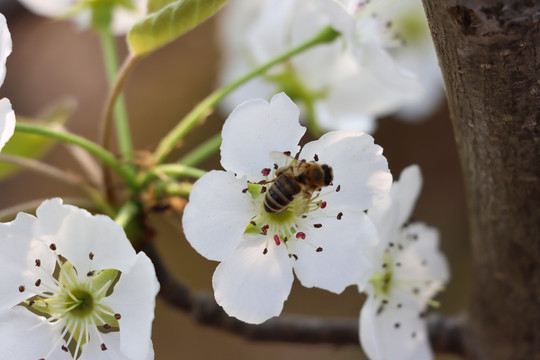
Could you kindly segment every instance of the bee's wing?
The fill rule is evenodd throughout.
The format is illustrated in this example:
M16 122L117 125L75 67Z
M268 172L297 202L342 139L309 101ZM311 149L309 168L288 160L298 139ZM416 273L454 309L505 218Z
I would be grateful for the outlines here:
M296 160L292 157L281 152L277 151L274 151L270 152L270 157L275 165L276 163L279 169L280 168L281 168L289 166L295 162Z

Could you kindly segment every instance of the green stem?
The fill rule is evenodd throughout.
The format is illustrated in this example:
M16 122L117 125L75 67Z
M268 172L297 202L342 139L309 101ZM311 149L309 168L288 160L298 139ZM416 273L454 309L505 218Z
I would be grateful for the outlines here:
M115 219L115 222L125 228L137 213L139 209L136 203L132 201L127 201L119 210L117 215Z
M310 132L317 138L321 137L324 133L324 132L319 125L316 120L315 111L313 105L313 101L305 101L304 104L305 104L306 118L307 126Z
M181 164L167 164L163 165L159 165L154 167L149 171L140 177L138 180L139 187L143 187L145 185L154 178L159 176L161 174L168 175L177 178L183 176L185 176L198 179L199 178L206 174L206 171L195 168Z
M124 160L129 160L132 158L133 148L128 118L124 96L120 94L115 104L114 103L114 108L116 132L120 151ZM106 71L108 81L110 86L114 86L118 73L118 62L115 39L110 30L110 26L100 31L100 36Z
M134 171L120 163L115 156L95 143L77 135L64 131L55 130L48 127L32 124L17 122L15 130L19 132L36 134L52 138L81 147L99 159L104 163L117 172L125 181L132 191L137 192L138 190L136 179Z
M165 187L164 189L167 194L171 196L175 196L174 195L183 197L187 198L188 197L193 186L193 184L188 182L183 182L179 183L173 182L175 183L168 183Z
M231 83L215 91L204 99L173 128L160 142L154 154L155 164L162 163L175 146L200 120L204 115L209 113L214 106L227 95L234 90L251 79L265 72L275 65L279 64L285 60L306 50L316 45L333 41L340 34L330 27L326 27L318 35L297 47L277 57L269 62L254 69L242 77Z
M198 146L187 154L178 160L178 163L188 166L193 166L197 165L204 160L210 156L216 153L219 149L222 141L221 134L217 134Z

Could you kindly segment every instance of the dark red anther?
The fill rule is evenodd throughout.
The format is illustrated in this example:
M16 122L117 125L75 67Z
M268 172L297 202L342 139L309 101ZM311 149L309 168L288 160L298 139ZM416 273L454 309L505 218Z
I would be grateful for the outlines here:
M339 214L338 212L337 219L340 220L341 220L343 215L343 214L341 211Z
M320 224L314 224L313 226L316 228L321 228L322 226L322 224L318 223Z
M274 169L277 170L278 170L279 167L278 164L274 164Z
M248 190L248 188L246 188L242 190L242 193L246 193Z
M263 251L263 255L266 255L268 253L268 249L266 247Z
M51 243L49 247L52 251L56 251L57 248L55 244L53 243Z
M270 173L271 169L269 168L263 168L261 172L263 176L268 176Z
M64 352L68 352L68 348L64 345L62 345L61 348Z
M319 206L320 206L321 209L323 209L327 206L327 202L326 201L322 201Z
M116 320L120 320L121 319L121 315L119 313L115 313L117 314L114 314L114 316Z
M36 259L35 262L35 266L40 267L41 263L41 260L40 259Z
M283 154L287 156L291 156L291 152L289 151L284 151Z
M305 233L301 232L297 232L296 235L297 240L299 238L301 238L303 241L306 237Z
M336 189L336 192L339 192L341 188L341 185L338 185Z
M260 192L261 193L265 193L267 191L267 187L266 186L262 186Z
M106 345L103 343L101 345L101 349L102 351L106 351L107 349Z
M39 280L36 280L35 285L37 287L39 287L41 284L41 279L37 279Z
M87 277L90 277L94 275L94 271L90 271L87 273Z
M250 224L254 226L256 226L256 225L255 221L250 221Z
M94 259L94 255L91 251L89 254L89 259L92 260Z
M298 256L296 254L292 254L292 256L296 262L298 260Z
M267 233L267 229L268 231L269 226L267 223L265 226L264 224L261 228L261 230L262 234L266 235Z
M319 161L319 158L317 154L315 154L314 157L314 161L317 161L315 162Z
M316 252L322 252L323 250L323 248L322 247L318 247L316 250Z
M20 293L21 291L21 293L25 291L25 287L26 286L22 285L18 287L19 291Z
M277 246L279 246L281 244L279 236L276 234L273 238Z
M108 324L106 323L103 325L104 329L108 330L112 328L111 325Z

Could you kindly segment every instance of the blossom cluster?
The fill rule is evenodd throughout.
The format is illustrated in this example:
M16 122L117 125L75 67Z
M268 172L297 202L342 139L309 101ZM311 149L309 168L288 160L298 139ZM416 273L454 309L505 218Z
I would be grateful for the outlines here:
M268 98L243 101L246 94L234 92L224 104L239 103L224 123L220 150L222 170L211 170L194 183L181 220L187 241L205 258L218 262L212 281L216 302L230 315L248 323L259 324L280 315L296 277L303 286L320 288L339 294L352 284L367 296L359 318L360 342L371 360L419 360L432 358L424 319L428 305L449 279L448 264L439 250L438 231L422 223L407 224L421 190L422 176L417 165L405 169L394 182L382 149L367 132L375 130L374 118L399 110L409 115L427 111L412 108L422 92L420 84L436 87L439 81L427 76L419 80L404 68L413 69L413 56L401 46L405 39L416 49L425 49L423 35L399 21L403 13L414 20L413 0L404 0L397 11L388 0L232 0L222 21L226 57L222 81L227 81L310 39L325 26L331 26L343 36L339 40L312 49L287 61L244 88L246 92ZM146 254L134 250L122 227L105 215L95 215L56 198L42 202L34 216L20 212L12 222L0 223L0 334L3 356L16 359L101 359L149 360L154 358L151 332L156 296L160 288L153 264ZM90 26L94 1L72 0L39 1L20 0L26 7L45 17L71 16L82 27ZM109 0L114 9L111 26L115 33L123 33L146 12L146 0ZM0 151L14 133L15 116L8 99L0 99ZM0 14L0 85L5 78L7 58L13 46L5 18ZM301 123L301 112L315 118L323 129L337 129L299 146L306 129ZM238 34L249 33L247 42Z
M324 130L353 129L371 133L376 129L376 118L398 112L409 120L420 119L431 112L442 97L441 76L420 0L403 0L398 2L386 0L263 0L259 1L243 0L232 0L225 9L220 24L219 32L223 55L220 84L227 84L256 66L264 63L310 39L326 26L331 26L342 34L342 38L331 43L318 46L288 60L262 77L256 78L227 97L222 105L227 113L241 102L254 97L270 98L275 93L283 91L301 105L304 118L313 118Z

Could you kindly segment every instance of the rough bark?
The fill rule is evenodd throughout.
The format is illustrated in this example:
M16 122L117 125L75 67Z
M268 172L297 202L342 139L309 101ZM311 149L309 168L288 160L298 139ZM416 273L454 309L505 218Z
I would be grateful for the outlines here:
M474 289L468 314L464 339L468 356L473 359L489 360L540 359L540 155L540 0L423 0L444 77L456 141L462 164L467 190L471 237L474 261Z

